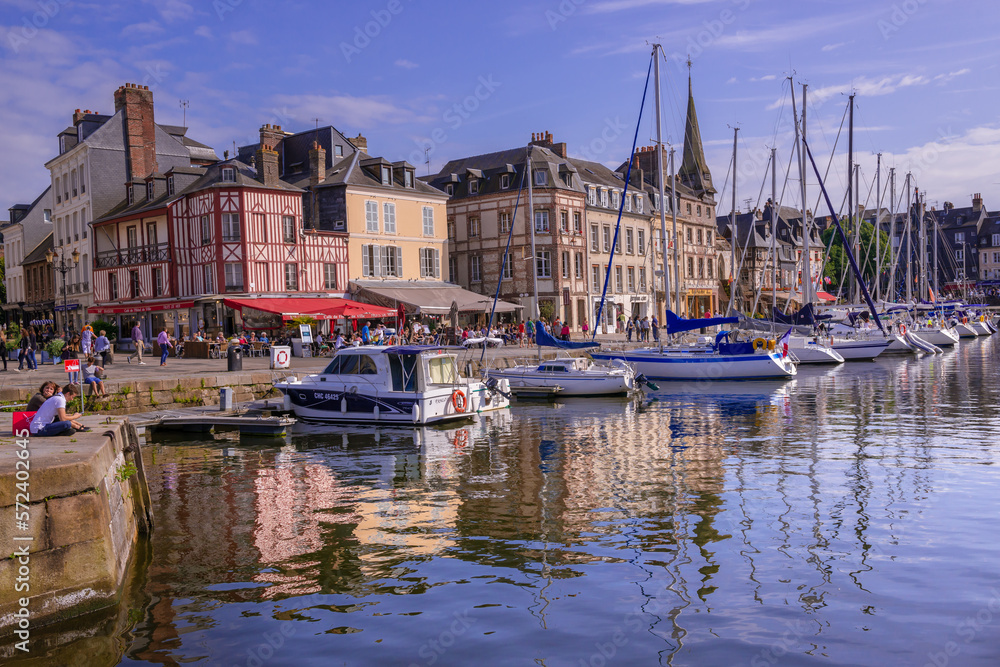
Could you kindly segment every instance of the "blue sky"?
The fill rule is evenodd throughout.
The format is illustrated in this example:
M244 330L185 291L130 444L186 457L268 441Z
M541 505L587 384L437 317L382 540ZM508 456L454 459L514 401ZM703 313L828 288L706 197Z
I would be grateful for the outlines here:
M815 156L825 169L852 89L857 90L855 149L867 193L879 151L886 166L896 166L899 185L910 168L931 202L969 205L971 193L982 192L988 209L1000 209L1000 39L1000 13L987 1L944 1L572 0L446 3L415 0L328 2L241 0L183 0L84 2L73 0L0 0L0 139L5 149L0 167L0 207L32 200L50 180L43 164L56 154L56 138L77 107L111 113L113 90L127 81L153 88L158 123L181 124L180 99L189 100L189 134L221 151L254 140L261 123L276 123L295 131L330 123L348 135L365 134L372 154L414 162L423 175L425 147L434 173L446 160L524 145L533 132L549 131L574 154L617 166L628 157L653 40L662 43L667 57L661 66L666 140L681 142L689 54L702 136L717 188L728 182L733 126L740 125L739 208L757 203L770 146L777 146L782 173L788 164L792 130L787 75L809 84L808 126ZM839 204L846 172L846 127L827 183ZM651 144L654 136L652 90L639 129L639 145ZM793 205L797 183L788 181L783 202ZM729 209L728 184L718 210Z

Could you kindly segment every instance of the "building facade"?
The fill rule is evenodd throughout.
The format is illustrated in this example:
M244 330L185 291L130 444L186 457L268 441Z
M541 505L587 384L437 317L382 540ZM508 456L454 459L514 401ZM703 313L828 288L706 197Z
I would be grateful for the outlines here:
M2 228L5 274L4 278L8 302L2 306L7 315L7 320L19 323L24 323L25 307L28 303L25 281L26 277L23 265L26 256L52 233L52 190L50 186L31 204L18 204L9 209L9 223Z

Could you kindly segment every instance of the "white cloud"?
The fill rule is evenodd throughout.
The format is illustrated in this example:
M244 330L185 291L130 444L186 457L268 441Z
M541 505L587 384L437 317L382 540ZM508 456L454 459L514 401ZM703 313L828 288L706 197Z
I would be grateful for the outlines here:
M256 45L258 41L254 33L249 30L244 30L242 31L236 31L230 34L230 39L233 43L238 44L251 46Z
M155 0L152 4L156 7L165 21L170 22L189 19L194 16L195 11L191 4L182 0Z
M833 51L845 45L845 42L839 42L841 43L828 44L824 45L821 49L822 52L828 52Z
M873 97L891 94L902 88L921 85L925 85L932 80L922 75L892 75L875 78L860 77L848 83L838 84L810 89L809 94L810 105L819 106L836 95L848 93L852 90L862 97ZM783 103L779 100L766 107L770 110L777 109Z
M770 74L757 78L753 78L755 77L750 78L750 82L756 82L771 81L777 78L775 74Z
M414 69L420 66L416 63L405 59L399 59L395 61L394 65L406 69Z
M205 25L202 25L195 29L194 34L197 36L202 37L208 39L213 39L213 34L211 28Z
M736 77L732 77L725 82L728 84L733 84L738 82L738 80Z
M154 20L145 22L137 23L126 26L122 31L122 36L143 35L149 35L163 32L163 28L158 21Z
M964 68L959 70L945 74L941 74L934 76L932 80L940 84L946 83L959 76L969 73L972 71L968 68Z

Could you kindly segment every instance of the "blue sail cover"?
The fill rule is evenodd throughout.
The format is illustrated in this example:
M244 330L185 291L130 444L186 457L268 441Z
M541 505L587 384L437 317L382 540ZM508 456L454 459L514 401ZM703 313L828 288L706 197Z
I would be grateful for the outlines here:
M593 342L578 342L559 340L555 339L547 330L545 326L541 321L535 322L535 337L537 345L541 346L558 348L563 349L581 349L599 347L599 343Z
M684 319L679 317L668 308L665 315L666 333L671 334L675 334L702 328L725 324L739 324L739 317L722 317L695 319Z
M808 303L799 310L791 313L785 314L778 308L773 308L772 319L775 322L788 325L811 326L816 324L817 321L832 318L831 314L816 314L812 303Z

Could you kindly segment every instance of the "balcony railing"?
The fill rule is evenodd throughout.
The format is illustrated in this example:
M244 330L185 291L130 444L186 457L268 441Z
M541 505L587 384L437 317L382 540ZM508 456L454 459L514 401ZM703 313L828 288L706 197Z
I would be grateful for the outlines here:
M158 244L133 247L116 250L100 252L96 255L95 264L96 268L106 268L156 262L167 262L171 261L168 242Z

